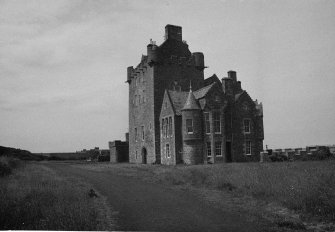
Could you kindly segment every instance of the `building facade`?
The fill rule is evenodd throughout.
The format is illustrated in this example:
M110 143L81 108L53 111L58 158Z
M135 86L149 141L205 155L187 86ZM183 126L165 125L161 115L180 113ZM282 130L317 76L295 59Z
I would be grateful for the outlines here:
M246 91L241 88L241 82L237 80L235 71L229 71L228 76L221 80L215 75L204 79L204 55L200 52L191 53L186 42L182 40L182 28L178 26L169 25L165 26L165 40L159 47L152 40L147 47L147 55L142 55L140 63L135 67L127 67L127 82L129 86L129 163L152 163L173 164L184 163L189 164L244 161L259 160L259 154L263 149L263 121L262 104L252 100Z

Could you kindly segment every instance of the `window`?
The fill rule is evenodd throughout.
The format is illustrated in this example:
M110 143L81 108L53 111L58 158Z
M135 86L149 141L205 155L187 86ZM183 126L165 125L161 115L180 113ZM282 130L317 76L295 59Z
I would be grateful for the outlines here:
M209 134L210 132L210 125L209 112L205 112L204 114L205 122L205 130L206 134Z
M165 121L165 137L168 137L168 118L166 118Z
M165 102L165 110L167 107L167 102Z
M135 142L137 142L137 128L135 128Z
M222 147L221 142L215 142L215 155L218 156L222 156Z
M166 154L167 158L170 158L171 157L170 152L169 144L166 144Z
M135 159L137 159L137 150L135 153Z
M144 141L145 135L144 126L141 127L142 131L142 141Z
M162 122L161 128L162 130L162 137L164 138L165 124L165 120L163 117Z
M186 119L186 130L188 134L193 134L193 120L191 119Z
M250 133L251 129L250 131L250 119L244 119L244 132L246 133Z
M169 117L169 123L168 121L169 125L169 134L172 138L172 117Z
M149 123L149 130L152 130L152 125L153 124Z
M251 155L251 141L247 140L245 144L245 149L246 155Z
M218 111L214 111L213 114L214 128L214 132L217 133L221 133L221 127L220 112Z
M211 157L212 156L211 151L211 142L208 142L206 143L207 157Z

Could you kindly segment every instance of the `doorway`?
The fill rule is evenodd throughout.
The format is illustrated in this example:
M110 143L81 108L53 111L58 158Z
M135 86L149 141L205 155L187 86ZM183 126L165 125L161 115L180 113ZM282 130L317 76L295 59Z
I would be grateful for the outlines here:
M232 142L228 141L226 143L226 162L232 162L231 146L231 143Z

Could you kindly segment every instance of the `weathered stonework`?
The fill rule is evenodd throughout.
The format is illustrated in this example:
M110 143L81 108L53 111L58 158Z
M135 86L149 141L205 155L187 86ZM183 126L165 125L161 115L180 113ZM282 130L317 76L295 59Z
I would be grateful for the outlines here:
M179 163L194 164L209 162L213 163L222 162L254 161L259 160L259 154L263 149L263 116L262 105L253 101L247 93L241 87L241 82L237 81L236 72L229 71L228 76L220 81L216 74L204 80L204 55L200 52L190 53L187 43L182 40L182 27L167 25L165 29L165 41L159 47L152 41L147 47L147 55L141 57L141 61L135 68L127 67L127 82L129 86L129 162L134 163L160 163L172 165ZM192 123L192 133L187 128L187 120ZM246 126L244 121L248 122L248 132L244 131ZM166 131L165 125L168 125L168 132ZM188 101L192 98L192 104ZM189 91L191 86L193 91Z

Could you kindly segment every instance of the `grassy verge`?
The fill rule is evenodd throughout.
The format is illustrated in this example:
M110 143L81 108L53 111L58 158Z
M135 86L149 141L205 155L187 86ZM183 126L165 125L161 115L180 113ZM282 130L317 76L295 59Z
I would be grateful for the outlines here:
M0 230L112 230L113 228L110 210L102 197L96 198L90 198L88 194L90 187L86 184L77 180L61 176L42 164L29 163L23 168L16 171L11 175L0 178Z
M335 221L335 162L314 161L314 162L269 163L241 163L195 166L189 166L166 168L156 169L154 177L161 181L176 185L183 185L187 184L199 187L204 187L237 192L252 196L261 199L278 202L290 209L303 213L305 215L331 221Z

